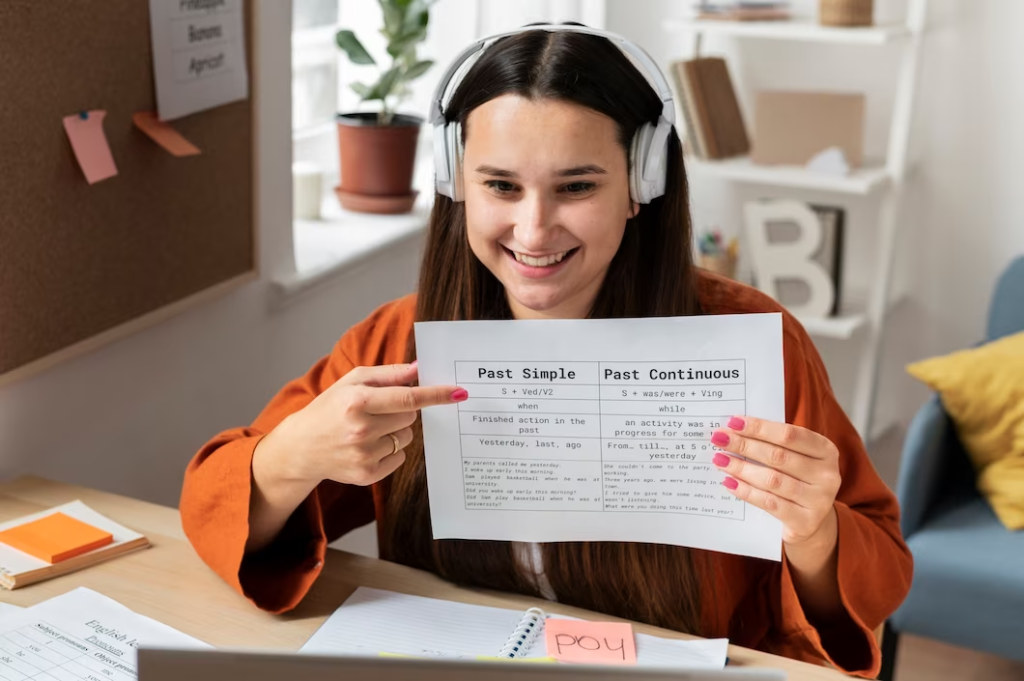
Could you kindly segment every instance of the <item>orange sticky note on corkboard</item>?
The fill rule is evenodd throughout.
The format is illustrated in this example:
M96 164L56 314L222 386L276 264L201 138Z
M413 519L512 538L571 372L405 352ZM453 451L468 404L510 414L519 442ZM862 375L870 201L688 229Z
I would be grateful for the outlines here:
M117 170L103 128L103 121L106 115L105 110L91 110L64 117L63 124L76 158L89 184L93 184L97 182L117 175Z
M177 157L196 155L200 154L200 150L185 138L176 130L165 122L159 120L155 112L138 112L133 115L133 121L136 126L158 144L171 154Z
M56 563L106 545L114 541L111 534L62 513L58 512L40 519L0 532L0 542L28 554L52 564Z
M595 664L635 665L637 661L635 643L631 625L627 623L593 622L548 618L545 622L545 635L548 656L564 662Z

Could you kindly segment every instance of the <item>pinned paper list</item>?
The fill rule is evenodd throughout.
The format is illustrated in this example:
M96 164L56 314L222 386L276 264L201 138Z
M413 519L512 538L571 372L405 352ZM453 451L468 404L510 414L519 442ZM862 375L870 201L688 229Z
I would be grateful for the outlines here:
M156 112L139 112L132 115L134 124L154 141L174 156L179 157L196 155L200 154L200 150L172 127L158 118Z
M89 184L93 184L118 174L103 128L103 121L106 115L105 110L91 110L64 117L63 124L78 162Z
M629 623L596 622L548 618L545 623L545 631L547 655L563 662L594 664L634 665L638 662L632 627Z

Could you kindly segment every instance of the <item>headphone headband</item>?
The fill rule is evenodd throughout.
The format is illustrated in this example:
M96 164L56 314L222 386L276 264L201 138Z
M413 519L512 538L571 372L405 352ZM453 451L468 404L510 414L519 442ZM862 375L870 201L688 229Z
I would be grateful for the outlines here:
M469 46L460 53L449 66L440 79L432 97L428 119L434 126L444 124L444 97L450 82L461 66L475 54L483 52L499 39L531 31L541 30L551 32L568 31L607 38L621 50L635 58L642 66L652 80L663 107L661 116L670 124L675 124L675 109L672 91L664 75L644 49L620 35L614 33L593 28L568 24L540 24L516 29L479 40Z

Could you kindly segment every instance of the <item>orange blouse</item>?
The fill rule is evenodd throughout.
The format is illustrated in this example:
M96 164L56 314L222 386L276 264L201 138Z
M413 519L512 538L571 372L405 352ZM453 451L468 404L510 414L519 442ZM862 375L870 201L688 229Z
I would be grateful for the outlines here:
M855 627L833 632L815 629L804 614L785 560L777 562L719 553L708 553L716 575L717 621L728 625L720 634L736 644L802 660L829 663L846 672L871 677L879 672L881 657L873 632L901 603L910 587L913 560L900 535L898 502L874 470L858 434L834 398L822 360L801 325L770 298L746 286L702 272L699 276L699 302L705 315L783 311L786 421L826 435L839 449L842 484L835 505L838 518L838 579L842 601ZM261 553L258 560L242 560L247 536L252 454L259 440L287 416L299 410L354 367L404 362L415 313L415 297L409 296L384 305L345 334L330 353L304 375L284 386L249 427L223 431L200 449L186 470L180 508L184 530L202 559L229 584L261 608L278 614L296 607L319 574L328 542L375 520L384 521L388 485L379 483L368 488L323 481L289 520L271 552Z

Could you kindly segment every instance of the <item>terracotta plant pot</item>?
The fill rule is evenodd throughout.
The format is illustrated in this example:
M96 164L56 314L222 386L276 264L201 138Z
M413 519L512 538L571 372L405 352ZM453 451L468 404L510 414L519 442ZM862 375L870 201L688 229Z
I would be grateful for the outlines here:
M394 117L391 126L378 126L376 113L350 113L337 115L341 176L341 185L335 189L343 208L362 212L394 214L408 212L414 204L417 192L412 189L412 182L418 137L423 118L399 114Z

